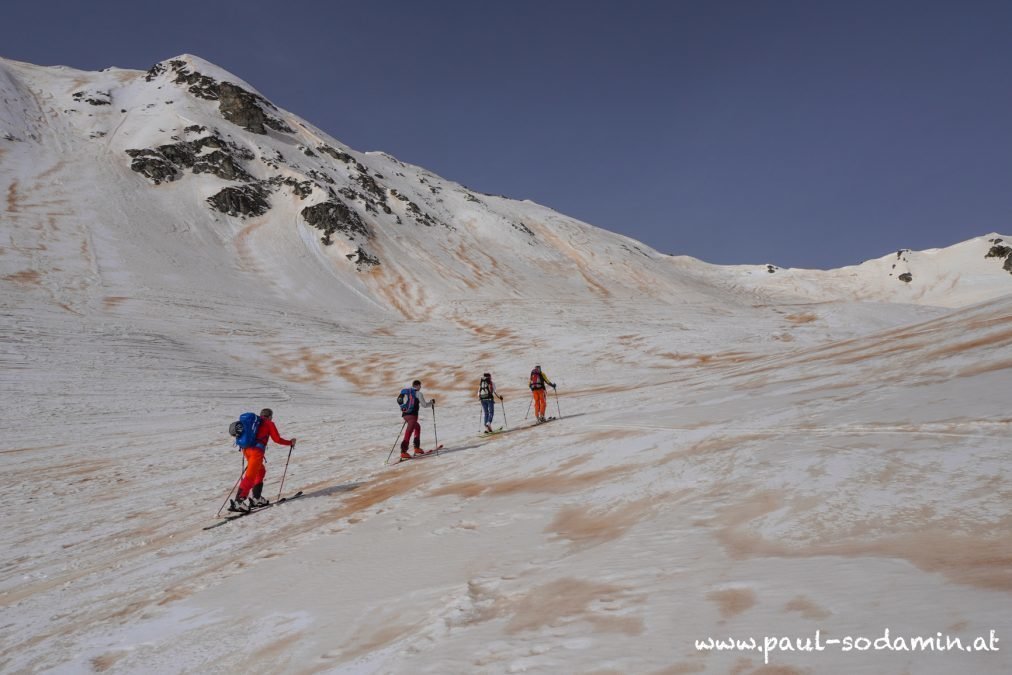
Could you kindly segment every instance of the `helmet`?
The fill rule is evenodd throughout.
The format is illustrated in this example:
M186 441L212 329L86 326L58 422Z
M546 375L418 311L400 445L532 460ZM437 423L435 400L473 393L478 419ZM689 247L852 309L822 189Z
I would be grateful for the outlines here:
M534 370L539 371L541 370L541 366L540 365L536 365L534 368Z
M487 373L483 373L483 378L489 378L491 377L490 373L486 372Z

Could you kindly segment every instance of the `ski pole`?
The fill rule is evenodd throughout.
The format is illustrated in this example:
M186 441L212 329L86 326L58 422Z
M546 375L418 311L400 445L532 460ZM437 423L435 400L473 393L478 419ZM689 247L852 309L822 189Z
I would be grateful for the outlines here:
M525 420L525 422L528 417L533 401L533 396L529 404L524 420Z
M397 443L400 438L406 424L406 419L405 419L392 447L387 459L384 464L388 464L393 452L396 447Z
M559 405L559 401L558 396L557 389L553 387L553 391L555 392L555 395L557 403L557 408L559 415L559 419L563 418L562 417L561 413L561 409Z
M506 415L506 411L503 397L500 396L500 400L502 405L504 423L507 428L508 428L508 423Z
M293 440L289 450L288 456L284 470L278 495L276 501L280 500L284 482L286 476L287 470L292 452L295 446L295 440Z
M220 516L220 513L227 503L232 493L238 486L245 472L245 458L241 455L242 470L238 479L233 487L229 492L226 497L225 501L216 513L216 517Z
M433 425L435 438L436 452L437 456L439 454L438 433L436 427L435 402L434 398L432 403Z

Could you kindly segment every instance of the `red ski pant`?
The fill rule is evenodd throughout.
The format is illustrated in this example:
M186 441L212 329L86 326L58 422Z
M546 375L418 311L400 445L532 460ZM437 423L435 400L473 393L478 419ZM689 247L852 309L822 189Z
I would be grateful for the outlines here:
M264 464L264 451L257 448L247 448L242 450L246 461L246 469L242 479L239 485L237 499L244 499L255 485L262 483L264 479L266 471Z
M544 417L546 410L546 389L532 389L534 406L536 417Z
M421 427L418 421L418 415L404 415L403 418L405 421L405 431L403 439L401 443L401 451L406 452L408 448L411 435L414 434L413 448L417 449L420 448L420 439Z

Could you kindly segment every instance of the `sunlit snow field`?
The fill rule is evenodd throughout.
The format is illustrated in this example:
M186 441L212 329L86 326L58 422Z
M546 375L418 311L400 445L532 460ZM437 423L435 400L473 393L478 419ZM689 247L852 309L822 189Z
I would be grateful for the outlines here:
M7 672L667 673L1000 673L1012 671L1012 525L1009 462L1012 277L989 253L997 233L931 252L895 252L862 265L829 272L717 266L668 255L533 204L479 194L380 153L357 153L284 111L274 111L296 131L254 135L220 118L213 102L195 98L163 74L149 82L135 70L93 73L0 62L0 145L0 404L6 412L0 458L6 501L0 513L0 670ZM419 226L396 198L390 215L356 207L372 231L368 240L325 245L298 214L309 201L278 191L266 215L242 218L211 211L204 200L228 182L206 173L155 185L131 168L125 149L154 146L197 124L217 129L256 155L245 168L258 179L274 175L263 159L284 155L281 176L328 170L338 186L357 184L352 165L298 148L337 147L440 223ZM241 412L271 406L282 435L298 437L283 489L301 499L207 530L242 466L226 428ZM445 444L440 456L388 467L384 463L401 425L395 394L417 377L438 406L422 416L424 445ZM503 395L508 433L481 438L477 378L488 370ZM526 381L535 363L560 385L547 408L557 421L533 428ZM1000 651L862 649L889 629L891 648L918 636L1000 647ZM265 496L276 498L287 451L271 445ZM193 71L250 86L194 57L182 57ZM92 106L72 98L78 90L111 92L112 105ZM361 244L382 263L358 270L347 258ZM710 638L742 640L742 649L696 649Z

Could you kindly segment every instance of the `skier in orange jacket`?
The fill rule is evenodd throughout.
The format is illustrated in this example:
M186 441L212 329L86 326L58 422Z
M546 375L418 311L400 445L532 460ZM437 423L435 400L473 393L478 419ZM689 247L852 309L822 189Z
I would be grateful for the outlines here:
M545 416L546 408L546 384L556 390L556 384L552 382L542 370L540 365L536 365L531 372L529 386L532 391L534 408L537 422L542 423L547 421Z

